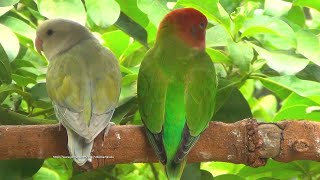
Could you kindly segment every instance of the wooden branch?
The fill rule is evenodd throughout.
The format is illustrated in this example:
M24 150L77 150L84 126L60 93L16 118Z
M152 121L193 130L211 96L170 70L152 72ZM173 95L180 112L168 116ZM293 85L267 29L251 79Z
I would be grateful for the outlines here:
M211 122L208 128L202 135L200 139L188 156L188 162L220 161L246 164L254 167L258 167L265 164L267 158L272 158L277 161L286 162L297 160L320 160L320 123L308 121L285 121L275 124L260 124L251 119L246 119L235 123L229 124L218 122ZM63 128L59 131L58 125L25 125L21 126L0 126L0 160L6 159L27 158L60 158L64 156L68 156L66 130ZM113 126L110 131L107 137L103 140L102 132L95 140L92 156L95 156L92 162L86 164L85 168L95 168L103 166L107 164L130 163L143 162L157 162L157 159L145 136L144 128L140 126L125 125L123 126Z

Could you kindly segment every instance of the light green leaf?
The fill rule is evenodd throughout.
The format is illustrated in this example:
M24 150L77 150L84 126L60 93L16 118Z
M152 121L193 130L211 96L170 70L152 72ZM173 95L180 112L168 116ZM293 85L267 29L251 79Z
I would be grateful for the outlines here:
M265 12L265 14L273 16L279 17L286 14L291 8L292 4L292 3L280 0L265 0L264 6Z
M242 30L241 28L241 32L250 31L245 34L256 35L253 37L259 40L259 41L265 45L271 46L272 48L279 49L287 50L296 47L296 41L295 34L292 28L286 23L278 18L266 16L264 15L257 15L252 18L247 19L244 24ZM258 27L252 30L248 30L248 29L255 28L253 27ZM268 32L267 34L262 34L260 33L265 33ZM253 34L256 33L257 35ZM263 28L260 27L265 27ZM270 29L268 30L265 29Z
M10 84L12 80L11 77L11 68L9 60L6 54L6 53L1 45L0 46L0 86L3 82L4 83Z
M227 46L229 40L230 42L232 39L226 30L222 25L217 25L213 27L208 29L206 32L206 46L209 47L226 46Z
M264 34L268 33L276 35L281 36L281 34L279 34L275 31L269 28L262 26L252 26L254 27L250 27L244 31L241 35L240 39L244 38L245 37L250 37L254 35L260 34Z
M240 68L240 70L244 72L248 72L250 68L250 64L253 58L253 51L252 47L247 44L243 43L245 42L240 42L236 43L232 41L229 41L228 44L228 49L229 55L235 65Z
M41 15L42 15L50 19L55 18L63 18L72 20L84 25L86 21L86 14L84 6L81 0L37 0L38 9Z
M10 62L11 62L17 57L19 50L20 47L18 39L14 33L7 27L1 24L0 25L0 33L1 37L0 39L0 43L4 49L8 57Z
M279 95L279 97L284 98L291 94L291 92L294 92L303 97L305 97L318 104L320 104L320 83L313 81L303 80L298 78L294 76L275 76L277 77L262 78L260 79L263 84L269 89Z
M225 174L221 175L214 177L214 180L245 180L245 179L239 176L231 174Z
M69 179L72 177L72 173L73 169L72 164L72 159L54 158L56 159L50 158L48 159L46 159L43 165L40 169L33 177L33 179L37 180L48 179L52 180Z
M6 7L0 7L0 16L1 16L9 11L14 7L12 6L8 6Z
M128 16L134 21L141 25L142 27L146 27L149 23L149 21L148 16L139 9L137 5L137 0L129 0L131 1L125 0L116 0L119 4L122 12Z
M157 27L158 27L161 21L166 14L169 13L169 10L166 5L166 1L162 1L146 0L137 0L137 4L140 10L148 15L149 20Z
M123 32L119 30L114 31L108 32L102 35L102 39L104 40L104 44L102 45L106 46L111 49L114 54L119 58L124 51L128 46L129 45L130 37L126 34Z
M317 10L320 11L320 1L316 0L315 1L305 0L297 0L293 1L294 5L296 5L305 7L309 7Z
M0 7L5 7L13 5L19 2L19 0L1 0L0 3Z
M87 10L87 14L95 24L101 27L105 28L110 26L116 22L120 14L120 7L118 3L114 0L85 0L85 2Z
M288 13L285 17L290 21L302 27L303 27L306 21L305 15L303 10L302 7L298 6L292 6L292 7Z
M35 84L37 83L36 80L29 77L25 77L17 74L12 74L12 79L19 85L23 87L27 86L29 84Z
M210 48L206 48L206 52L208 53L210 57L213 62L222 63L231 64L232 62L232 60L226 56L226 55L221 52L221 51Z
M36 34L36 30L29 25L22 21L14 17L9 16L5 16L0 19L0 23L8 27L14 32L27 38L33 41L35 38ZM33 46L33 44L30 44L30 46Z
M297 41L297 52L300 53L306 57L311 61L320 66L320 45L318 37L312 33L308 31L301 30L297 32L296 31Z
M311 120L316 121L320 121L320 112L316 111L308 112L309 107L313 107L317 106L317 104L309 99L302 97L295 93L290 93L292 94L288 96L283 103L281 108L278 113L274 116L273 121L274 122L286 119L296 120L299 119Z
M247 43L249 44L257 51L259 55L267 61L268 66L281 74L286 75L292 75L297 73L302 70L308 65L309 61L308 59L303 58L299 58L291 55L275 52L271 52L264 49L251 43Z

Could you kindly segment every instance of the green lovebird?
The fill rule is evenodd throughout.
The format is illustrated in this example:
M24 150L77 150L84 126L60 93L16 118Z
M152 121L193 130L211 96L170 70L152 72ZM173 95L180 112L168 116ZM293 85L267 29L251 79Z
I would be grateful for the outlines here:
M156 41L154 47L147 52L141 64L138 79L138 93L139 109L143 123L146 129L146 133L150 143L160 160L165 166L166 173L169 179L180 179L186 162L186 156L197 141L202 132L207 128L208 124L213 116L215 105L215 100L217 89L216 75L214 65L209 56L205 51L205 31L207 24L207 20L205 16L197 10L189 8L175 10L166 15L160 24L157 34Z
M91 160L90 154L93 146L94 138L105 128L105 135L107 134L111 124L110 122L118 101L120 93L121 81L121 75L119 65L117 59L110 51L103 47L87 28L75 22L64 19L52 19L42 23L37 30L37 37L35 41L36 48L39 52L43 51L49 63L46 79L47 92L52 101L56 115L62 125L66 128L68 137L68 147L70 154L78 165L82 165Z

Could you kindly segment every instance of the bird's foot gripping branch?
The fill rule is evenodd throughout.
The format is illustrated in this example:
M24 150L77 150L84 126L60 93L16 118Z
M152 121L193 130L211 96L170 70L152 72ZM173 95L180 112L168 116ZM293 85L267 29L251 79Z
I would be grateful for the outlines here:
M320 161L320 123L307 121L284 121L272 124L259 123L252 119L246 119L235 123L229 124L218 122L211 122L208 128L202 135L200 139L190 153L188 157L188 162L224 161L225 162L240 163L256 167L263 166L268 158L272 158L277 161L286 162L297 160L309 160ZM58 125L26 125L22 126L0 126L0 159L35 158L48 158L65 156L69 156L67 149L67 136L65 130L59 131ZM126 126L113 126L110 131L108 136L103 141L103 131L95 140L92 155L92 162L88 162L86 168L93 169L109 164L144 162L157 162L157 159L145 136L144 128L140 126L124 125Z

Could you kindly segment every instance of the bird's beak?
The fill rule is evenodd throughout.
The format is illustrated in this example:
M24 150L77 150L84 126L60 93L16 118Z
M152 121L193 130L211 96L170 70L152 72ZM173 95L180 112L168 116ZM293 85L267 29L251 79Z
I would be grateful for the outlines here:
M36 49L41 56L42 54L41 50L42 51L43 51L42 44L43 43L41 39L37 36L35 40L35 45Z

